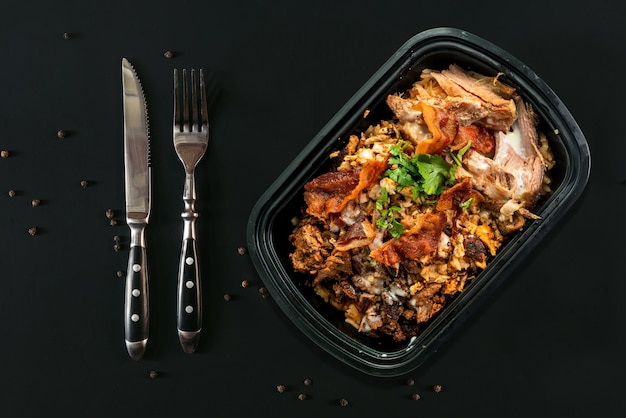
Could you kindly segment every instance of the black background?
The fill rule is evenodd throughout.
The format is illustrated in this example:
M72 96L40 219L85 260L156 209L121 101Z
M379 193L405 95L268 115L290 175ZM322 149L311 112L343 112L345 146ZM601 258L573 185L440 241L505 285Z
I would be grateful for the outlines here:
M10 150L10 157L0 161L0 415L10 417L53 416L168 416L339 417L346 416L615 417L626 415L624 338L624 209L626 205L624 120L625 6L615 1L569 2L404 1L228 2L111 1L95 6L83 1L7 1L0 17L0 149ZM458 333L422 367L406 376L384 379L368 377L343 365L305 339L269 298L259 296L259 281L248 255L239 255L237 248L246 245L247 218L256 200L317 132L357 90L407 39L423 30L440 26L460 27L500 46L532 68L565 102L587 137L592 153L592 174L586 192L565 218ZM129 232L124 223L123 141L120 58L129 58L141 77L149 105L153 170L153 215L148 232L151 279L151 337L145 359L134 363L126 353L123 336L123 281L115 273L126 268ZM185 355L176 340L175 293L180 246L183 170L171 144L172 68L204 67L209 75L211 136L208 152L197 169L200 246L204 280L204 333L197 354ZM113 235L122 236L122 251L113 251ZM104 212L113 208L118 225L111 226ZM36 225L40 232L31 238L27 230ZM340 397L350 401L346 408L337 405ZM57 139L58 129L66 130L69 136ZM275 391L278 384L287 385L284 394ZM31 207L31 199L41 199L41 206ZM432 391L435 384L443 385L442 393ZM242 279L253 283L242 289Z

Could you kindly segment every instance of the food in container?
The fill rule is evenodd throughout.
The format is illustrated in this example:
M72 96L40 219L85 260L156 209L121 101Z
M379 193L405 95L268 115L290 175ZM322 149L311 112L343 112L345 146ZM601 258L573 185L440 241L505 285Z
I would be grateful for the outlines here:
M418 81L408 91L389 95L386 100L393 117L372 125L359 135L351 135L345 147L329 155L337 166L305 183L303 194L305 204L290 239L294 247L290 255L294 271L311 276L307 282L323 300L345 313L345 321L360 332L373 337L388 337L400 342L413 337L457 294L486 267L506 238L523 227L528 219L539 219L531 210L540 197L550 193L550 177L546 174L555 164L546 136L535 128L538 121L530 105L525 103L512 87L498 81L499 74L493 77L466 71L456 64L442 70L423 69Z
M403 45L321 130L261 197L249 216L248 245L253 262L272 297L295 325L317 345L348 365L369 374L379 376L396 376L415 369L467 319L472 310L485 304L511 271L540 241L581 195L590 172L590 156L586 140L569 111L553 91L527 67L497 46L464 31L447 27L422 32ZM362 294L380 291L379 310L358 309L358 303L346 303L350 288L320 285L329 281L298 267L297 242L317 237L302 230L322 220L307 212L312 194L324 189L323 178L347 183L344 197L324 200L322 211L329 218L345 215L347 227L332 234L330 220L327 231L317 225L321 240L331 253L337 248L360 254L367 269L351 258L350 268L367 274L355 284L350 275L350 284ZM490 100L490 117L472 111L471 100L445 100L455 88L467 81L477 77L496 89L503 102ZM439 167L441 183L420 186L438 194L401 187L403 165L419 172L419 165ZM394 307L394 298L407 303L412 309L393 308L384 314L402 319L415 328L398 326L383 333L378 321L386 305ZM441 265L421 263L414 272L422 279L393 286L395 272L406 274L422 257L445 259L447 272ZM416 248L429 249L428 254L413 254L417 260L406 262L405 246L397 243L404 236L414 240L414 235L434 238L427 243L414 243ZM468 263L450 274L447 239L465 253L455 261ZM385 286L379 286L375 272L370 276L372 242L378 267L385 272ZM455 124L450 125L437 113L444 107L450 114L456 105ZM343 164L345 171L356 170L360 176L333 179ZM371 218L342 212L349 206L363 211L362 204ZM516 171L512 159L524 160L524 170ZM432 207L409 207L408 202L429 203ZM467 228L467 234L453 235L454 227ZM428 286L439 280L441 285L434 294ZM368 243L353 248L351 237ZM505 176L498 170L509 163ZM457 139L459 127L463 131L461 139ZM417 182L418 176L403 180ZM344 299L332 297L344 293ZM368 173L376 180L367 181ZM379 156L385 163L376 163Z

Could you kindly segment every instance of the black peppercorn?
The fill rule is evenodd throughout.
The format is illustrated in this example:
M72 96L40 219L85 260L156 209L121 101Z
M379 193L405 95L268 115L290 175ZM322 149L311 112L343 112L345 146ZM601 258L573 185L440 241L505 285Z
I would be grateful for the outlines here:
M36 235L38 231L37 227L33 226L28 229L28 233L32 236Z
M114 216L114 211L110 208L106 210L105 214L108 219L112 219Z
M277 392L281 393L285 392L286 388L285 385L281 384L277 385L276 388Z
M303 401L304 400L308 399L307 398L307 395L303 393L301 393L298 395L298 399Z
M164 53L164 57L168 59L172 58L174 55L175 54L171 51L169 50Z
M411 399L416 400L422 399L421 398L421 396L417 393L415 393L411 395Z
M11 197L15 197L17 193L16 192L15 190L9 190L8 194L10 198Z
M10 154L8 150L3 150L1 151L0 152L0 157L3 158L8 158Z
M434 392L439 393L441 392L443 388L442 387L441 385L437 384L433 386L433 388Z
M153 379L158 377L158 372L154 370L153 370L149 372L149 377Z
M40 205L41 201L38 199L33 199L31 202L32 207L36 207Z
M57 137L60 138L65 138L67 136L67 132L64 130L58 130L57 133Z
M84 188L88 187L89 183L87 180L82 180L80 183L81 187Z
M245 255L247 251L245 247L238 247L237 251L239 255Z
M349 403L347 399L343 398L339 400L339 405L343 407L349 406L348 405Z

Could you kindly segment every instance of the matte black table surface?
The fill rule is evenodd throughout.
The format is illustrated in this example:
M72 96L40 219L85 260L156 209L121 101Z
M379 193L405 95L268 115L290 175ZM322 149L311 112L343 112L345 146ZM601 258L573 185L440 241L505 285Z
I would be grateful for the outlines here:
M96 6L83 1L26 1L4 5L0 20L0 149L10 152L0 163L0 415L7 417L373 417L618 417L626 415L624 304L626 244L626 191L624 123L625 116L626 6L618 2L531 1L512 3L477 1L318 1L314 2L108 1ZM426 29L445 26L462 28L497 44L533 69L563 100L587 137L592 152L592 173L585 193L570 212L498 290L426 364L406 376L384 379L367 376L342 364L310 342L259 289L263 286L245 249L248 217L257 199L331 117L407 39ZM145 358L134 363L125 352L123 321L124 280L117 273L126 269L129 231L124 221L123 140L120 64L126 56L140 74L149 106L153 176L153 212L148 232L151 279L151 336ZM181 241L183 169L172 147L172 68L205 68L209 88L211 135L208 152L197 168L199 245L203 264L204 332L197 352L188 356L181 349L176 336L176 282ZM114 250L114 236L120 236L120 249Z

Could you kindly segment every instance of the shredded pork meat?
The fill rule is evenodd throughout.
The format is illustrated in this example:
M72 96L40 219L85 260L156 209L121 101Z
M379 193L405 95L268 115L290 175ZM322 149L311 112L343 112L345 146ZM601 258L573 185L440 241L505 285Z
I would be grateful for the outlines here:
M290 237L294 249L290 255L294 270L310 277L309 283L320 297L344 313L346 322L369 336L387 336L396 341L403 341L418 334L423 326L488 265L509 235L523 227L527 220L539 218L531 212L538 199L549 190L548 171L554 163L546 137L537 131L537 119L513 88L499 81L498 77L486 77L452 65L443 71L424 70L421 79L405 92L388 96L387 103L395 117L380 122L359 135L352 135L343 151L330 155L338 159L337 168L313 179L304 186L304 208Z

